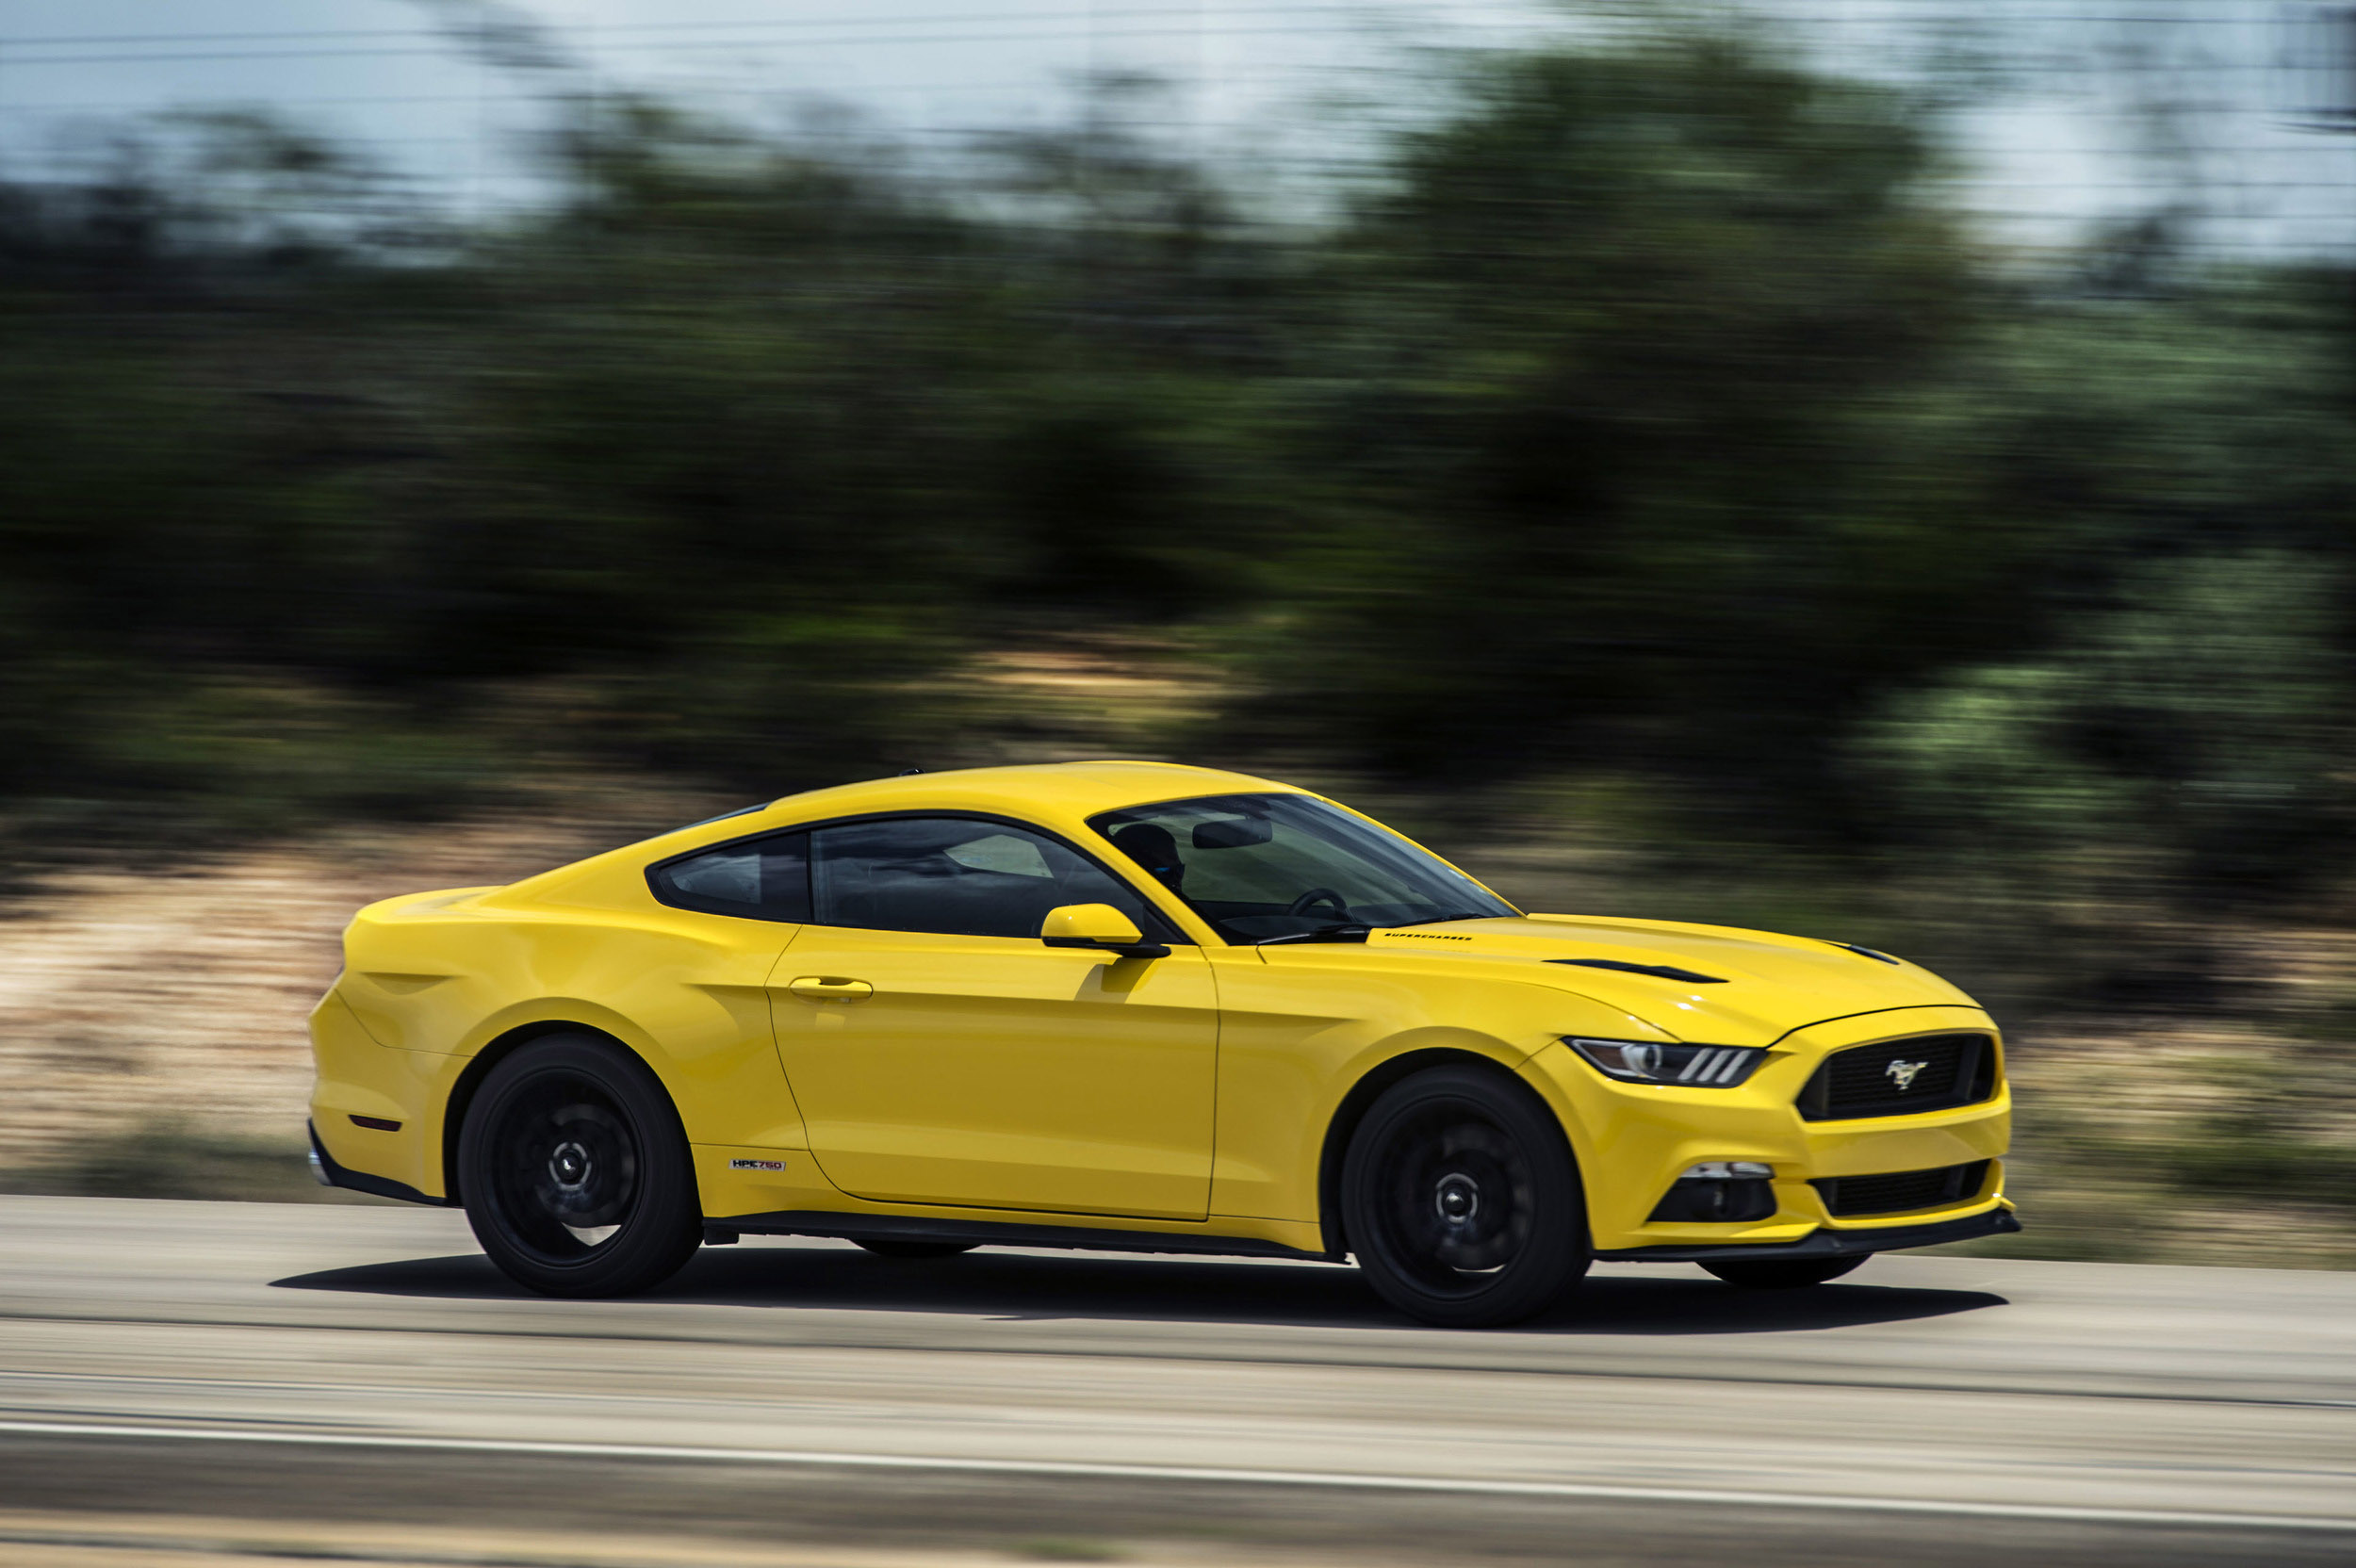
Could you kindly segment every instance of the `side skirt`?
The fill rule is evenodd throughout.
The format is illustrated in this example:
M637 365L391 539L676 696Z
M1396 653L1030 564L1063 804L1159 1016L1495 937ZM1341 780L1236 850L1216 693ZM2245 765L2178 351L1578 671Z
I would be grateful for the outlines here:
M1252 1238L1172 1234L1168 1233L815 1211L777 1211L705 1220L707 1241L731 1241L741 1234L806 1235L849 1240L935 1242L989 1246L1174 1254L1251 1256L1332 1262L1343 1261L1340 1255L1298 1250L1279 1243Z

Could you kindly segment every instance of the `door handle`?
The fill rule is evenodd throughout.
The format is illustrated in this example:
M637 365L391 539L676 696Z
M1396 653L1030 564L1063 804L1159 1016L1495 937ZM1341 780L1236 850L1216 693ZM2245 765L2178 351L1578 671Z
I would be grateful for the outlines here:
M861 980L835 977L802 977L791 981L786 988L795 996L817 1002L849 1002L864 999L874 994L874 986Z

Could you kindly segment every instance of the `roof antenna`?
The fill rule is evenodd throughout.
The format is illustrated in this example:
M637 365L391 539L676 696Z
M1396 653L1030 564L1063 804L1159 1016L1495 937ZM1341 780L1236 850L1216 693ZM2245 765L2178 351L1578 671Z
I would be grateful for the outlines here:
M908 768L901 772L897 776L908 776L920 775L925 771L921 768Z

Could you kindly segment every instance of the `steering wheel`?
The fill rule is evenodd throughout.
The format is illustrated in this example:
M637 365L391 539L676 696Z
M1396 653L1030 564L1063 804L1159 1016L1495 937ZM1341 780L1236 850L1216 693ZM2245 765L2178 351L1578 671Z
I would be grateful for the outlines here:
M1319 887L1307 890L1293 900L1287 907L1285 914L1295 916L1306 915L1314 907L1321 904L1329 906L1338 920L1348 921L1350 917L1346 902L1338 892L1327 888Z

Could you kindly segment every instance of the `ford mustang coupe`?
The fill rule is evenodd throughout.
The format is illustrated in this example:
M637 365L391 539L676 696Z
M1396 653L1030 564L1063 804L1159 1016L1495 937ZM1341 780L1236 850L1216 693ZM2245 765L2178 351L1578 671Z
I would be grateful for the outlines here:
M1846 943L1669 922L1522 913L1472 877L1372 820L1307 791L1238 774L1127 760L920 774L797 794L504 886L415 893L365 907L346 933L344 970L314 1013L313 1154L322 1181L364 1192L464 1208L488 1256L523 1286L562 1297L639 1292L673 1275L699 1247L754 1233L842 1237L886 1256L923 1259L990 1245L1356 1260L1378 1293L1405 1314L1446 1326L1502 1325L1546 1309L1596 1261L1690 1261L1736 1286L1811 1285L1848 1272L1872 1253L2017 1230L2002 1186L2010 1112L1998 1029L1967 995L1911 963Z

